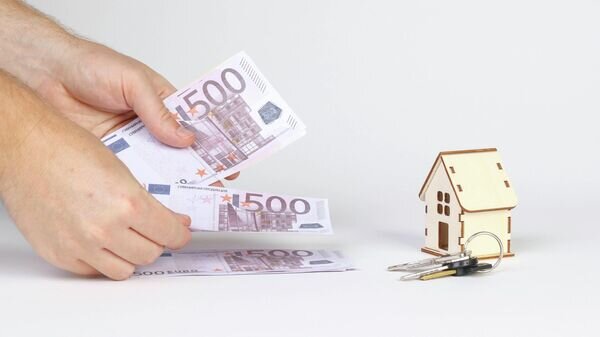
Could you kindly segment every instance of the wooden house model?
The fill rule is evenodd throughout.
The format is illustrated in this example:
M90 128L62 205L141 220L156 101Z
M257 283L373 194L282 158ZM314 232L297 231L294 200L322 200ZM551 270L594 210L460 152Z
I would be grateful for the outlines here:
M466 240L478 231L488 231L495 234L503 241L505 257L514 255L511 249L511 211L517 204L517 197L507 175L497 150L492 148L471 150L442 152L438 155L419 193L419 198L425 202L426 221L425 226L425 246L420 250L435 255L441 255L463 251ZM499 250L497 242L492 237L482 236L469 242L469 248L473 255L482 258L497 257Z

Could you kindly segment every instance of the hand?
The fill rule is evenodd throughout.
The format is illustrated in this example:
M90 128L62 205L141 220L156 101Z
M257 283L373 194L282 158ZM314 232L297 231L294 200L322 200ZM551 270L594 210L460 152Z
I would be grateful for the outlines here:
M74 38L68 45L68 50L60 55L60 60L44 73L44 77L34 83L37 92L58 111L99 138L138 115L144 122L150 132L162 142L175 147L185 147L191 145L195 135L178 124L173 116L162 103L163 99L175 91L174 87L165 79L147 66L131 58L118 53L111 49L101 45Z
M162 103L164 98L176 91L173 85L153 70L140 62L101 45L74 38L66 45L70 50L61 55L60 61L54 62L40 79L31 82L37 83L34 88L45 100L68 118L100 138L138 115L152 134L165 144L176 147L188 147L194 140L194 134L180 125ZM225 178L231 181L239 176L239 172ZM221 182L217 182L212 185L223 186Z
M180 126L162 104L162 99L174 90L173 86L155 72L141 63L103 46L73 37L47 18L32 10L19 1L0 1L0 66L35 90L42 98L65 117L60 117L23 88L11 88L10 81L0 74L0 89L8 84L8 90L0 90L0 112L4 125L12 133L0 134L0 196L20 230L40 255L57 266L81 274L102 273L114 279L122 279L130 276L135 264L147 264L160 255L163 246L175 249L184 245L190 238L188 217L176 214L162 206L141 187L123 165L93 135L99 138L138 115L157 139L171 146L184 147L193 143L193 135ZM32 132L28 126L37 121Z
M127 279L134 270L134 265L144 265L152 262L163 252L163 246L173 249L181 248L190 240L189 217L177 214L162 206L137 183L123 164L106 148L88 132L59 116L45 111L46 116L20 145L19 151L11 158L4 177L10 177L0 182L0 194L12 218L38 254L54 265L78 274L89 275L101 273L115 280Z

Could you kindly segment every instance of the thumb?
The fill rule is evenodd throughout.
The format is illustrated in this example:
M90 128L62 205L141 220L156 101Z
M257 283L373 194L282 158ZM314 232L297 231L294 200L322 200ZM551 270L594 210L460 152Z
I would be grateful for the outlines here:
M170 88L157 88L147 74L136 75L133 80L124 84L128 90L124 90L125 98L133 110L142 120L152 135L165 144L175 147L186 147L191 145L194 140L194 134L179 124L171 113L164 105L161 98L161 93L172 91Z

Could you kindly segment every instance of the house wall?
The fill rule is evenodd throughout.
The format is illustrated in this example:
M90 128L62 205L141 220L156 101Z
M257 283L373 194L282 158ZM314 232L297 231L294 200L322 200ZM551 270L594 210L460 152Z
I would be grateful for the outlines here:
M443 166L438 162L437 166L432 174L431 181L425 193L425 203L427 206L427 212L425 216L425 223L427 231L425 238L425 247L435 250L443 254L459 252L461 249L459 238L461 234L461 229L459 219L461 209L446 172ZM450 203L442 202L442 205L448 205L450 208L450 215L438 214L437 209L438 202L437 195L438 190L450 194ZM448 224L448 250L446 251L439 248L438 224L440 221Z
M471 213L465 213L461 215L461 219L464 223L464 238L462 241L463 245L469 237L479 231L488 231L493 233L501 238L504 248L504 253L508 253L508 240L510 240L510 235L508 232L508 219L511 214L509 210L492 211ZM469 244L468 248L474 256L497 255L499 250L497 242L493 238L486 236L482 236L474 239Z

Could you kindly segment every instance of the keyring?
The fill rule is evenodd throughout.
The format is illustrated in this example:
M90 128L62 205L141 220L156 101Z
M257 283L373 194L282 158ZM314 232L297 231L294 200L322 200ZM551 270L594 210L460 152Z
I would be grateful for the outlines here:
M469 243L475 238L479 236L486 235L491 237L494 238L497 242L499 246L500 250L499 255L497 261L493 264L491 269L481 270L477 272L480 272L485 273L490 272L499 266L499 264L500 264L504 254L504 250L502 242L500 238L496 235L488 231L480 231L470 236L465 243L465 250L467 250Z

